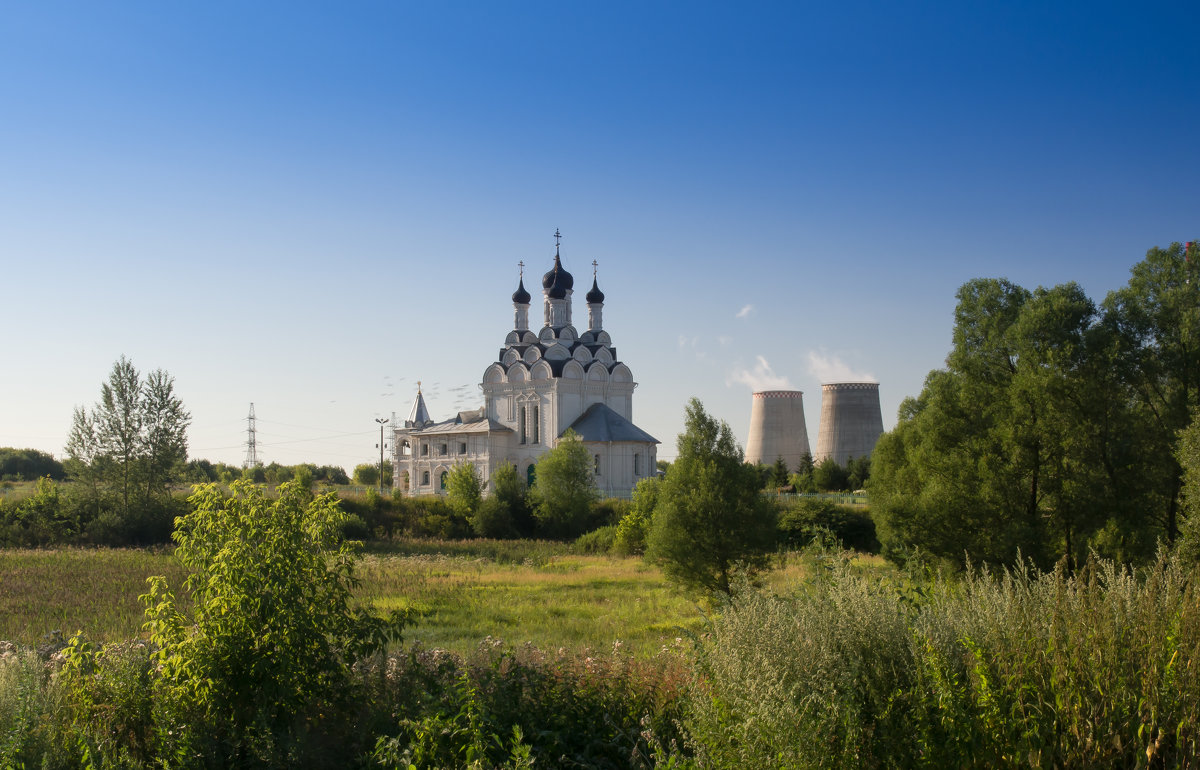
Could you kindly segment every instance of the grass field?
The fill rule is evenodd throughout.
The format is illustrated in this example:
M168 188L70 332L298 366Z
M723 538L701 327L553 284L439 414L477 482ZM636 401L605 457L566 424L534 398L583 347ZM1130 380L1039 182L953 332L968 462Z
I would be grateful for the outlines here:
M147 590L145 579L151 575L166 575L173 586L181 585L184 572L168 551L131 549L72 549L0 550L0 639L30 645L38 643L48 633L57 630L68 636L82 629L95 640L112 641L137 635L143 620L143 610L137 598Z
M636 655L648 657L703 624L702 611L695 601L671 588L658 569L637 558L573 555L565 544L536 541L451 541L417 540L371 546L360 562L361 595L382 609L411 608L418 617L405 634L405 640L465 653L489 636L515 644L530 642L543 649L608 650L617 642ZM95 641L113 641L137 636L144 619L137 597L146 591L146 576L166 575L172 589L181 594L184 572L168 551L129 549L63 549L55 550L0 550L0 639L32 646L56 629L68 636L81 629ZM804 578L805 561L794 558L768 576L768 583L784 591ZM875 557L860 557L864 569L888 569Z
M573 555L565 544L536 541L444 541L418 540L372 546L360 562L361 594L381 609L410 608L418 615L404 640L465 653L490 636L515 644L530 642L543 649L608 650L617 642L638 656L649 656L703 623L701 610L693 600L674 591L658 569L637 558ZM56 629L68 636L81 629L95 641L113 641L137 636L144 618L137 597L146 591L146 576L165 574L173 590L181 593L184 572L168 551L128 549L63 549L55 550L0 550L0 638L32 646ZM802 561L794 559L768 579L782 589L803 579Z

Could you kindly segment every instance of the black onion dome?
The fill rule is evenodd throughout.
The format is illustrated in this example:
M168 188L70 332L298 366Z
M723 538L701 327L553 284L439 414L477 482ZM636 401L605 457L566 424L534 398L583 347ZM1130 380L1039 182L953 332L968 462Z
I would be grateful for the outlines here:
M602 303L604 302L605 297L603 293L598 287L596 279L594 276L593 286L586 296L586 300L589 304Z
M523 285L523 277L520 281L518 289L512 296L512 301L516 304L529 304L531 300L531 296Z
M573 289L573 276L562 267L559 255L556 252L554 267L544 275L542 284L551 299L562 299L566 298L566 292Z

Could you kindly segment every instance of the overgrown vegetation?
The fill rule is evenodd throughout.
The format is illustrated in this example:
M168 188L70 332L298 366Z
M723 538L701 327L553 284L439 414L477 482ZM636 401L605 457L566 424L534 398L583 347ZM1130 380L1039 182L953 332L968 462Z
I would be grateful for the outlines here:
M863 576L832 553L819 577L792 594L742 593L712 620L696 649L696 677L684 724L690 747L702 767L1192 767L1200 749L1200 609L1193 570L1166 554L1137 576L1109 561L1093 560L1072 576L1061 568L1044 574L1023 565L994 574L971 570L960 580L918 576L898 585Z

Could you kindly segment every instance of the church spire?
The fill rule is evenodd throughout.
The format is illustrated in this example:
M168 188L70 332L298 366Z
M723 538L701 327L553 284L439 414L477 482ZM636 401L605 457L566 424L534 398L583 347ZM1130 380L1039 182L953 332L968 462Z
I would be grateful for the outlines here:
M432 421L425 403L421 390L421 384L418 380L418 393L408 420L404 423L406 428L410 428L415 427L419 428Z

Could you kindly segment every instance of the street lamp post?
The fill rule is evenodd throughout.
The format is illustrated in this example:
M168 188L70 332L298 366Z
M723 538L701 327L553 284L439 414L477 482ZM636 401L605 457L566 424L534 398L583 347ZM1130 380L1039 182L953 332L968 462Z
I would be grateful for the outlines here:
M375 420L380 426L380 440L379 444L380 454L379 491L382 496L383 490L384 466L384 426L389 422L389 418L375 418Z

